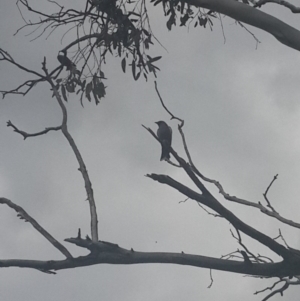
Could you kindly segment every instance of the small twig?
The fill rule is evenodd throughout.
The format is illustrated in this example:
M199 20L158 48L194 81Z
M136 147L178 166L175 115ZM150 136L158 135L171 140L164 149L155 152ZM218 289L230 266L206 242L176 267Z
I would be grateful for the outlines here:
M284 242L285 246L295 254L298 256L300 256L300 250L296 249L293 248L289 246L282 234L280 228L279 231L279 235L273 239L276 240L279 238L282 238L280 239Z
M240 233L240 232L236 227L235 229L237 233L238 237L236 237L233 233L231 229L230 230L230 231L232 235L238 242L241 247L245 250L246 254L250 254L252 258L254 258L256 262L265 262L264 260L260 259L256 256L250 251L249 250L243 243L242 240ZM238 252L242 252L244 251L240 251ZM241 253L243 256L243 257L245 256Z
M14 61L14 60L9 53L0 48L0 61L6 61L14 65L20 69L28 73L34 74L35 75L41 79L45 81L47 79L44 76L37 72L27 68L21 65Z
M11 201L8 199L1 197L0 200L0 204L5 204L16 211L18 214L17 216L21 219L23 219L28 222L39 232L56 248L63 254L68 258L72 258L72 256L67 249L52 236L42 227L40 226L38 222L34 219L21 207L15 204Z
M2 97L5 98L6 95L11 94L18 94L24 96L38 83L44 81L40 79L37 80L28 80L23 83L17 87L13 89L9 90L1 90L0 92L2 93ZM27 88L22 91L20 90L23 88L25 87Z
M270 299L272 297L277 294L281 294L279 295L283 296L283 292L288 289L289 285L289 284L286 280L284 284L281 288L280 288L272 292L263 299L262 300L262 301L266 301Z
M23 136L24 140L29 137L33 137L42 135L48 133L50 131L56 131L61 130L61 126L53 127L49 127L45 128L45 130L35 133L33 133L31 134L24 131L20 130L10 121L7 122L7 127L11 127L15 130L13 131L16 132Z
M242 22L236 21L240 26L244 29L253 37L256 42L256 49L258 48L258 44L262 43L261 42L255 35L255 34L250 31Z
M186 199L178 202L180 205L180 203L184 203L188 201L189 199L190 198L186 198Z
M199 203L197 201L197 205L209 215L211 215L215 217L217 217L224 218L224 217L218 214L212 213L210 212L204 207Z
M181 119L173 115L169 109L168 109L164 103L162 98L160 94L157 86L157 82L155 81L154 80L155 86L155 88L161 103L163 107L171 117L171 120L175 119L179 121L180 121L181 125L182 128L184 124L184 120Z
M273 285L265 288L261 290L257 291L254 293L255 295L266 291L269 290L273 290L273 289L275 286L283 281L282 279L279 280L273 283Z
M211 268L210 271L210 279L211 281L208 287L209 288L211 288L213 284L212 270Z
M267 197L267 194L269 190L274 182L278 177L278 174L276 174L269 185L266 190L263 194L264 197L267 203L267 207L269 207L273 212L277 212L276 211L273 206L272 207Z

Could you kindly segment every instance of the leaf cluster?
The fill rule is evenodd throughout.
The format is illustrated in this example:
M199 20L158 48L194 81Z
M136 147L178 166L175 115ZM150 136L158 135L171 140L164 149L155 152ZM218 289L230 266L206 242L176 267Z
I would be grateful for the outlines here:
M180 22L180 26L185 26L189 20L189 23L194 22L194 27L197 27L198 25L202 26L206 29L207 22L212 30L213 25L212 18L216 18L216 13L211 10L207 12L199 9L197 10L193 9L193 7L185 1L177 0L150 0L155 6L161 3L163 7L164 15L168 16L168 20L166 24L167 28L172 31L172 25L176 26L176 21L178 18ZM179 18L178 16L179 13Z

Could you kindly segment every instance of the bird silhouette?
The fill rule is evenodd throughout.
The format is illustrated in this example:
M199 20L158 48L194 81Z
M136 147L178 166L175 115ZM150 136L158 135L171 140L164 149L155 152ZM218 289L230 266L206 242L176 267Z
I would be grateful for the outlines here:
M171 127L168 126L166 122L162 121L157 121L159 122L155 122L158 126L157 135L162 147L162 151L160 160L169 160L170 158L170 150L172 139L172 131Z

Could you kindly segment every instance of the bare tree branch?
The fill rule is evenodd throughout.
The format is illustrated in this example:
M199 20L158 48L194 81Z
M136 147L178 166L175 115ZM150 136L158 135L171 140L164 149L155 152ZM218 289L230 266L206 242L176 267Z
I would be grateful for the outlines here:
M0 260L0 267L16 267L31 268L46 271L53 271L100 264L135 264L156 263L175 264L191 266L212 269L231 272L250 275L257 275L263 277L284 277L291 273L300 274L300 267L296 265L291 267L284 262L259 264L255 263L248 265L241 261L228 260L209 257L205 256L182 253L150 252L139 252L132 249L128 250L120 247L118 245L107 242L95 242L83 240L81 243L79 238L70 238L65 240L67 241L94 251L87 255L74 258L70 258L63 260L49 260L45 261L16 259Z
M300 31L287 24L276 18L249 5L244 4L234 0L187 0L186 2L196 6L197 7L202 7L228 16L236 20L253 26L261 29L271 34L280 42L287 46L300 51Z
M33 137L42 135L48 133L50 131L56 131L61 130L62 127L61 126L53 127L49 127L45 128L45 130L35 133L28 133L24 131L20 130L10 121L7 122L7 127L11 127L15 130L13 131L16 132L23 136L24 140L29 137Z
M21 219L23 219L28 222L39 232L56 248L64 255L68 258L73 258L69 251L60 243L52 236L42 227L40 226L38 222L34 219L21 207L13 203L13 202L6 198L1 197L0 200L0 204L5 204L16 211L18 214L17 216Z

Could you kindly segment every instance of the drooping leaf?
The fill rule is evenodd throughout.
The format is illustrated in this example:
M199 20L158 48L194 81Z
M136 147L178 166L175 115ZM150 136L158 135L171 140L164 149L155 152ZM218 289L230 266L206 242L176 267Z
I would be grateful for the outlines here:
M116 36L113 36L113 49L115 50L116 49L118 44L118 40L117 40Z
M140 77L141 71L139 71L134 79L137 81L139 78Z
M61 90L63 98L67 103L67 98L65 86L63 85L61 85Z
M86 80L83 81L81 86L82 90L84 90L86 82Z
M125 57L124 57L121 62L122 69L125 74L126 71L126 61Z
M149 38L150 34L146 29L142 29L142 30L146 36L147 35Z
M170 30L172 29L172 25L175 25L175 13L172 13L168 21L167 20L167 24L166 24L168 29Z
M97 95L94 90L92 91L95 102L95 103L97 106L100 102L97 97Z
M73 93L75 90L75 85L73 81L69 82L67 82L66 86L65 86L67 91L70 93Z
M90 92L91 94L92 88L92 82L90 82L86 85L85 94L86 98L90 101L91 101Z
M148 55L147 56L148 58L150 63L152 63L156 61L157 61L163 57L161 56L159 56L152 58Z
M134 79L136 76L136 67L134 59L132 62L132 72Z
M189 17L190 16L186 13L183 17L180 18L181 23L180 26L185 26L187 21L188 21Z
M161 1L162 3L162 0L157 0L154 4L154 6L158 5Z
M94 87L93 91L99 98L100 99L104 97L105 97L106 93L104 84L101 82L99 82L96 87Z

